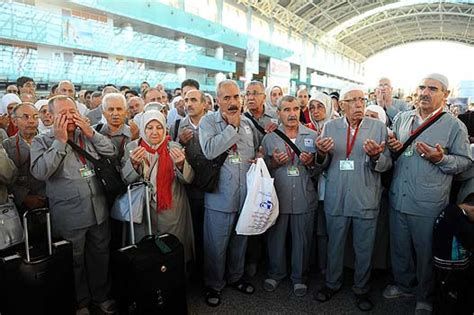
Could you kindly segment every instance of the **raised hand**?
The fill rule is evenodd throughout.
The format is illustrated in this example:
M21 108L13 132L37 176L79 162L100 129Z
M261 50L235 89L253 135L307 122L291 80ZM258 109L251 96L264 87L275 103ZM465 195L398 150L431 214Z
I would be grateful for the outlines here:
M401 150L403 146L403 145L400 141L396 139L395 135L390 135L389 133L388 139L388 143L387 143L390 150L390 151L395 152L397 152Z
M171 148L170 149L170 155L175 165L180 169L183 167L185 159L185 155L182 149L176 148L177 147L173 147Z
M62 143L66 143L68 139L67 127L67 123L68 124L66 115L58 114L54 119L54 135L55 139Z
M433 163L437 163L443 159L444 155L444 151L441 145L436 143L435 148L430 147L430 146L423 142L419 141L420 142L416 142L416 150L420 155L423 158L432 162Z
M385 147L385 141L382 141L379 146L379 144L373 140L369 139L368 139L364 141L363 148L367 155L372 158L372 159L377 160L382 152L384 151Z
M334 142L332 138L330 137L329 137L321 138L321 137L316 140L316 147L318 150L318 155L325 156L334 146Z
M303 165L307 166L311 164L314 160L314 155L310 153L304 152L302 152L299 157L299 158Z
M186 145L193 137L193 132L191 129L185 128L179 135L179 141L182 145Z
M130 152L130 159L133 167L137 170L143 161L144 161L146 149L140 146Z
M94 134L94 130L93 129L87 121L82 116L78 114L74 114L73 117L74 122L78 128L80 128L85 137L90 138L92 138Z

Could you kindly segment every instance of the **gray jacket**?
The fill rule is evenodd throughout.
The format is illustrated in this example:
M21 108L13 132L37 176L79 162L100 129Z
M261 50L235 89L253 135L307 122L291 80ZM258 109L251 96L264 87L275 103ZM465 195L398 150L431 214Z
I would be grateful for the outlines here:
M270 173L274 179L274 184L279 200L280 207L279 210L281 214L299 214L311 212L317 210L318 195L311 177L315 175L312 170L302 164L297 155L290 159L288 163L270 171ZM316 133L308 128L300 124L295 144L303 152L312 153L316 153L315 145L317 137ZM262 144L265 154L265 159L268 163L272 155L273 150L276 148L281 152L287 152L291 158L291 149L286 148L286 144L276 133L269 133L263 139ZM296 166L299 172L299 176L288 176L287 171L290 166ZM285 131L281 126L279 129L283 132Z
M334 141L334 147L326 157L322 166L327 168L327 178L324 202L325 213L335 216L344 216L370 219L377 218L379 211L379 206L382 192L381 173L387 170L393 165L388 147L381 155L376 163L364 151L363 146L364 140L371 139L380 144L383 141L387 142L387 128L382 122L368 118L364 118L360 126L349 160L354 161L354 170L350 171L340 170L340 161L346 160L347 131L348 127L346 116L338 119L329 121L325 124L322 137L331 137Z
M49 200L53 224L58 229L72 230L85 228L104 222L108 217L106 199L100 183L96 176L81 178L80 170L84 166L76 152L67 144L55 140L53 130L45 134L41 134L34 138L31 148L31 174L39 180L46 182L46 194ZM80 131L76 130L74 138L83 137L84 149L94 157L99 159L99 154L112 158L116 154L115 148L108 138L96 132L90 140L84 137ZM93 165L87 160L88 169L93 169Z
M240 127L238 133L234 127L227 124L223 119L220 110L202 118L199 127L199 139L202 150L207 159L214 159L229 149L232 155L231 147L236 144L238 153L241 159L241 164L231 164L229 156L221 168L218 186L214 193L205 193L205 207L213 210L231 213L240 211L244 203L247 191L246 180L246 174L250 166L249 160L254 158L258 141L252 122L244 116L241 117Z
M0 201L0 205L7 202L8 193L7 186L15 181L17 173L17 169L14 163L8 156L1 143L0 144Z
M401 155L394 165L393 179L390 191L390 200L392 208L401 212L418 216L437 217L449 202L449 197L453 175L460 173L471 166L472 159L466 126L456 118L449 114L444 114L440 119L418 136L415 141L421 141L432 147L439 143L445 150L445 156L438 164L434 164L423 158L414 150L412 156ZM393 130L399 140L403 143L409 138L412 128L419 127L415 124L411 126L417 112L413 110L400 114L394 123Z
M12 193L13 193L15 202L19 209L22 205L27 195L34 195L45 196L45 182L39 181L31 175L30 168L30 147L18 133L16 135L4 140L3 145L10 159L13 160L18 170L18 176L16 181L9 186Z

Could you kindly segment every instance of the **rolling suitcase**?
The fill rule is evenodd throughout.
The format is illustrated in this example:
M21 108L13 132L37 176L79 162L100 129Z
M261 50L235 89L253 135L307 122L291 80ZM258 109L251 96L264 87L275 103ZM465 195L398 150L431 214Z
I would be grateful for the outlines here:
M185 282L184 247L174 235L166 234L156 236L152 234L149 201L149 183L141 182L128 185L128 193L131 197L130 189L136 185L147 185L146 202L146 221L149 234L137 243L135 243L134 227L132 217L132 211L130 211L130 235L131 245L120 249L112 253L111 259L112 269L112 285L115 298L118 303L121 314L137 314L141 315L156 314L187 314Z
M43 208L25 212L23 216L23 222L25 234L25 252L19 252L6 256L0 257L0 314L5 315L27 315L31 314L46 315L62 315L75 314L75 298L73 264L72 244L64 240L52 243L50 214L48 209ZM31 248L28 232L28 216L46 214L47 238L47 254L35 247Z

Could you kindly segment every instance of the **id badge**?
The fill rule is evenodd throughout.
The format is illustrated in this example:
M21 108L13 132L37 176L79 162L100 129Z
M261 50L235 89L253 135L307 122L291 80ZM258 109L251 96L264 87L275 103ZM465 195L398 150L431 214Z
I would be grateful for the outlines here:
M91 177L95 175L94 170L90 169L86 166L85 166L81 168L80 167L79 171L81 175L82 178L87 178Z
M354 169L354 161L352 160L340 160L340 170L343 171L353 171Z
M299 171L298 167L294 166L289 166L287 169L287 176L294 177L300 176L299 175Z
M413 147L411 145L405 150L404 155L405 156L409 157L413 156L414 152Z
M231 164L239 164L241 163L241 159L239 154L238 153L234 153L230 155L229 156L229 160Z

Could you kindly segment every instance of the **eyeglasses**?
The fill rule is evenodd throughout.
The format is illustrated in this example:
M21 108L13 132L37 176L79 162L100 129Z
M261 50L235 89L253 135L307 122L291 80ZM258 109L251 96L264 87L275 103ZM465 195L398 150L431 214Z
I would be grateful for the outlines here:
M252 92L247 91L245 94L246 97L253 96L255 96L253 97L263 95L266 93L254 91Z
M24 114L23 115L15 116L15 118L21 119L26 121L30 119L34 119L35 120L39 119L39 115L37 114L32 115Z
M349 99L341 100L341 102L347 102L349 105L353 105L357 103L358 102L365 102L368 100L365 98L360 97L356 97L352 99Z

